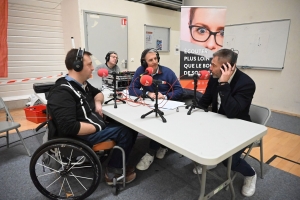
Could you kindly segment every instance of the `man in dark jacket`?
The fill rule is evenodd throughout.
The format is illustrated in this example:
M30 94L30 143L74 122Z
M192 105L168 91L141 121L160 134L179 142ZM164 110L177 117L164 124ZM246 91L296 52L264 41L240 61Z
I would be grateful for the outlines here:
M213 76L209 80L206 90L204 94L198 103L202 107L206 108L210 105L212 105L212 111L220 114L225 115L229 118L236 118L248 121L251 121L249 111L252 100L255 90L255 83L250 77L238 69L236 67L236 59L232 59L235 57L237 58L237 54L231 50L227 49L221 49L213 54L213 57L210 68ZM243 149L232 156L232 165L231 169L234 171L239 172L245 177L242 190L242 194L246 196L251 196L255 193L256 177L256 173L252 167L244 160L239 157L245 149ZM195 174L202 173L202 167L198 167L193 170ZM222 163L227 167L227 159ZM208 170L213 168L216 166L208 166Z
M108 140L114 140L116 144L124 149L127 161L129 154L136 139L137 132L123 125L116 122L113 122L106 124L103 119L102 108L104 97L100 90L94 87L87 81L94 69L91 58L92 53L79 49L71 49L67 54L65 60L65 64L68 70L68 74L64 77L60 78L56 81L55 86L50 90L47 103L51 116L59 137L68 137L79 138L86 141L92 145ZM116 176L122 174L122 156L120 151L113 151L112 156L107 166L107 170L105 174L106 183L110 185L113 184L111 175ZM134 180L136 176L134 171L126 172L126 182L128 183Z

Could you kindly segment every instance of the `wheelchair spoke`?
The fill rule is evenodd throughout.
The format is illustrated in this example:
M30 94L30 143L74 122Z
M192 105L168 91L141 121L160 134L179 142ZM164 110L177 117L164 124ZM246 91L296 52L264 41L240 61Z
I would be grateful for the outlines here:
M86 168L92 168L92 166L79 166L77 167L73 167L73 169L77 169Z
M74 194L70 185L67 178L65 178L68 185L72 194L73 197L74 195Z
M71 172L72 175L79 183L85 190L87 190L84 186L78 179L77 177L83 178L85 177L77 176L76 176ZM92 178L87 178L86 176L86 179L90 179Z
M61 177L60 175L56 180L54 180L51 184L46 187L46 188L50 187L53 183L57 182Z
M49 175L56 173L60 173L58 171L55 171L41 175L36 176L38 177L38 178ZM45 167L46 167L46 166L45 165ZM50 168L49 167L49 169L50 169Z
M57 159L47 152L45 153L57 162L63 166L63 165L62 161L58 161ZM61 159L61 158L60 157L60 159Z
M55 172L59 173L61 171L56 170L51 168L46 165L38 163L37 164L43 167L45 167ZM53 173L53 172L52 171L52 173ZM39 176L38 175L38 177L39 177Z
M69 164L70 165L73 152L73 148L71 151L71 154L69 158L67 158L69 161L68 165Z
M80 163L80 161L85 157L82 157L82 158L72 165L68 170L68 173L72 168L73 170L73 167L79 163Z

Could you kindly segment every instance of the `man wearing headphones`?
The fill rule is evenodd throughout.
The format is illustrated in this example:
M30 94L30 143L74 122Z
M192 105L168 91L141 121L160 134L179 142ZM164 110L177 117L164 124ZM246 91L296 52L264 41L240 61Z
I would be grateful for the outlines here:
M106 54L105 59L106 62L96 67L96 71L98 71L98 70L103 68L108 70L109 73L113 73L114 72L118 74L119 72L120 74L120 69L118 65L117 66L118 60L118 56L116 52L114 51L110 51Z
M165 81L168 83L166 84L158 84L158 99L180 100L181 96L182 96L183 90L174 72L169 68L158 64L160 60L159 54L157 50L152 48L144 50L141 55L141 65L136 71L132 79L131 83L129 87L129 95L136 96L140 97L143 93L143 89L147 94L150 98L156 99L155 91L156 85L154 84L147 86L142 86L140 82L140 75L144 73L147 67L153 67L153 74L150 75L154 78L153 79ZM168 149L155 141L151 140L146 154L142 157L140 161L137 165L137 169L142 170L147 170L153 162L155 152L157 158L162 159L165 155Z
M52 120L56 128L56 135L59 137L72 137L87 141L91 145L93 145L110 139L115 141L117 145L124 149L127 160L136 139L137 132L119 123L115 122L106 123L103 119L102 104L104 100L104 97L100 90L94 87L87 81L94 69L91 58L92 53L80 49L71 49L67 54L65 60L65 64L68 71L67 75L58 79L55 84L50 90L47 103ZM113 185L113 177L118 177L122 172L122 155L120 151L114 151L111 158L107 165L107 169L105 173L105 179L108 185ZM134 180L136 176L134 170L128 168L126 175L126 182L128 183Z

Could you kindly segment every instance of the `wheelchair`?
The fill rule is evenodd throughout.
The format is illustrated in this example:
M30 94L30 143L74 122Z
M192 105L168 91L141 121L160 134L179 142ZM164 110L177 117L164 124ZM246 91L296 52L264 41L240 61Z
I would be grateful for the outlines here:
M110 140L99 143L92 146L85 142L77 139L69 138L62 138L48 139L49 125L50 121L49 120L37 126L36 131L46 125L46 132L43 138L44 143L34 152L30 161L29 171L33 183L40 193L50 199L84 199L91 195L97 188L102 178L103 169L100 160L103 161L103 158L108 157L108 151L112 152L114 149L118 149L122 152L123 162L123 174L117 178L113 177L113 193L117 195L121 186L125 188L126 167L125 166L125 152L121 147L117 146L114 141ZM46 99L50 89L55 83L35 83L33 86L35 93L45 93ZM48 120L49 116L47 112Z

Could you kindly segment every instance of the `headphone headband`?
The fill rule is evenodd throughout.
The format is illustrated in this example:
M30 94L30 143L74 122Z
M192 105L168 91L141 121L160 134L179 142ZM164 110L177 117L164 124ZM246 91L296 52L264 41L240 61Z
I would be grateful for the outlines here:
M142 52L140 60L141 64L141 67L142 65L145 69L147 67L147 63L145 59L146 54L150 52L150 51L154 51L156 54L156 55L158 62L160 61L160 57L158 52L157 49L153 48L148 48L146 49Z

